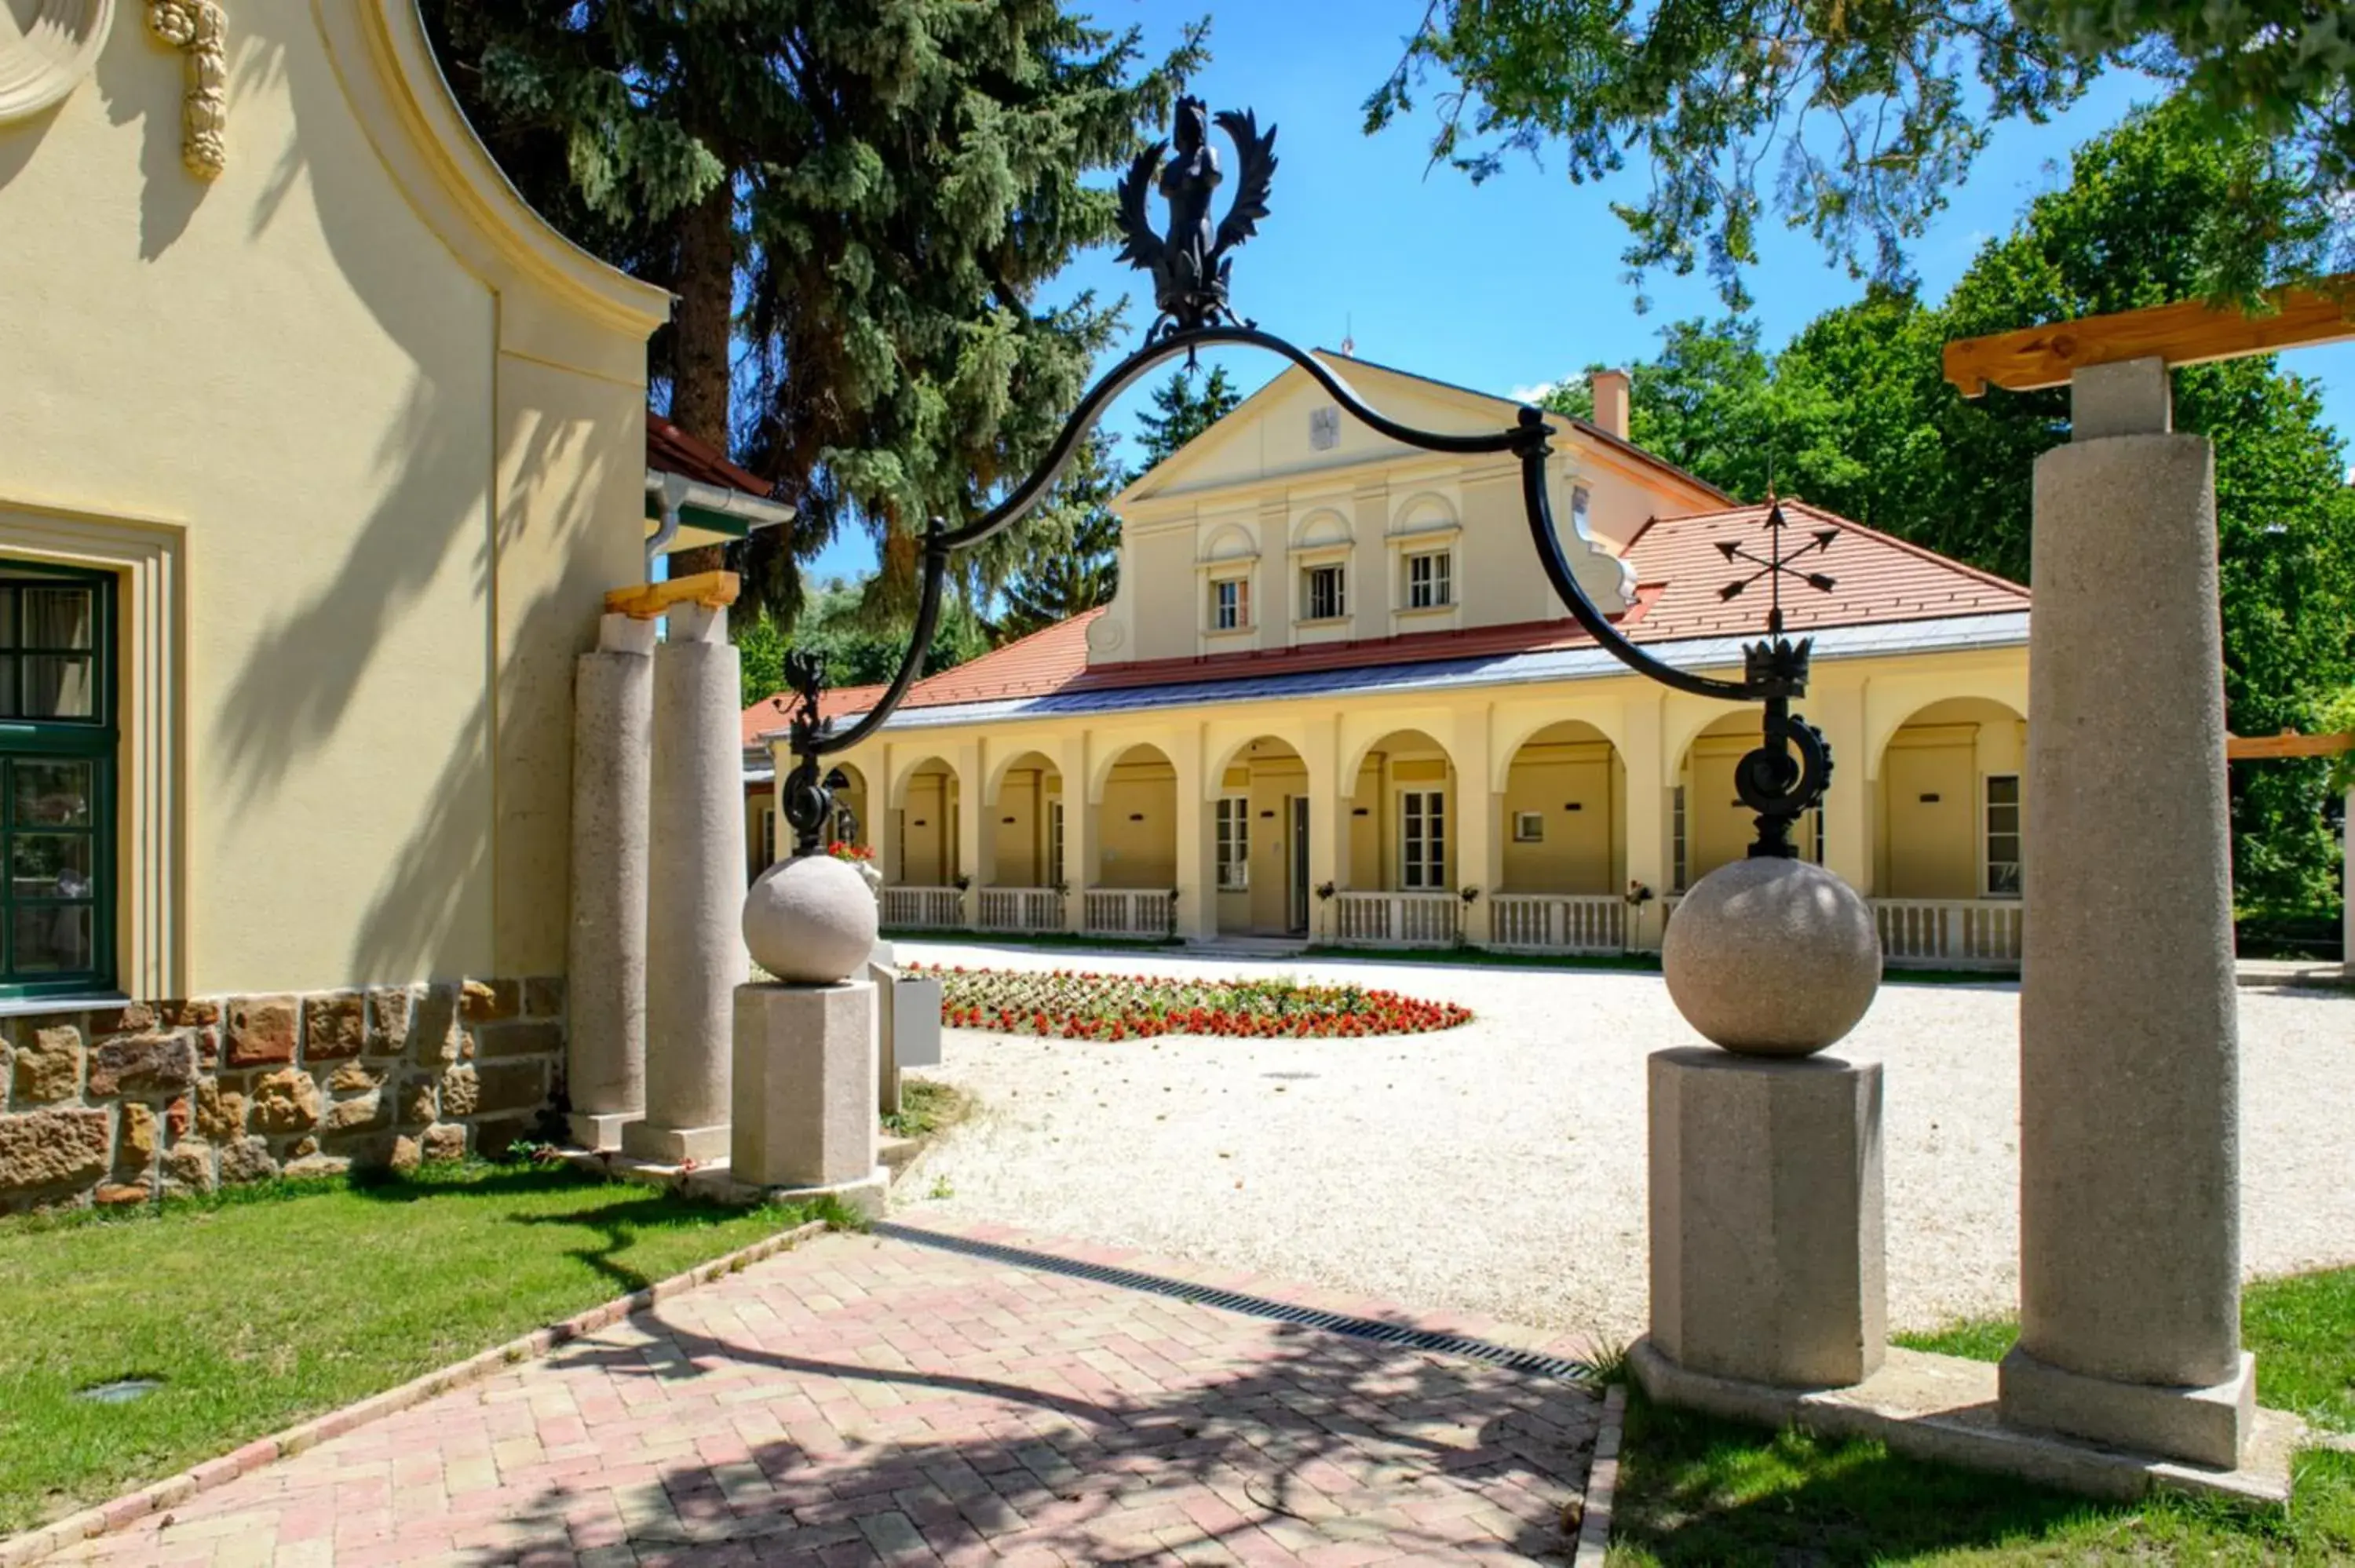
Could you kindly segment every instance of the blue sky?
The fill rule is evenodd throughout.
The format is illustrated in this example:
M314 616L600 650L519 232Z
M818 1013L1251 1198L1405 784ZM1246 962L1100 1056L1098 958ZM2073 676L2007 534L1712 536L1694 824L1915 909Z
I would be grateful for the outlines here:
M1265 328L1311 346L1337 346L1347 334L1368 359L1500 394L1539 386L1593 361L1622 363L1649 355L1665 323L1723 311L1706 278L1647 277L1650 313L1636 313L1636 291L1621 279L1625 232L1608 209L1614 185L1572 186L1560 169L1516 159L1503 175L1477 186L1450 168L1427 169L1429 109L1372 138L1361 132L1363 101L1394 65L1427 0L1096 0L1100 24L1141 26L1149 53L1166 51L1186 20L1210 13L1212 64L1192 85L1215 109L1249 107L1281 128L1271 218L1233 260L1236 306ZM2150 85L2107 79L2068 114L2045 126L2006 127L1912 255L1930 298L1951 287L1985 238L2006 230L2031 197L2063 182L2069 150L2117 121ZM1750 283L1768 345L1778 345L1815 315L1857 298L1862 287L1829 265L1807 236L1769 231ZM1129 295L1128 330L1115 354L1132 349L1153 313L1145 276L1114 265L1109 249L1078 258L1053 294ZM2355 344L2291 355L2286 366L2324 382L2328 416L2342 431L2355 429ZM816 563L819 575L860 575L873 567L874 545L864 536L839 540ZM1263 383L1278 366L1265 355L1240 355L1229 371L1246 390ZM1131 438L1142 392L1133 392L1110 415L1108 427ZM1621 176L1632 191L1645 176L1638 167Z

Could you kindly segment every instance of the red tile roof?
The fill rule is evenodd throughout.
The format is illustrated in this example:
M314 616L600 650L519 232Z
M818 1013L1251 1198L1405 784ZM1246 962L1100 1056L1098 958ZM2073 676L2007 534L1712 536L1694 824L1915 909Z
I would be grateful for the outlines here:
M1039 695L1053 692L1116 690L1180 683L1529 652L1586 644L1592 640L1566 615L1551 620L1241 652L1088 667L1084 632L1103 610L1095 609L914 684L900 705L906 709ZM1786 629L1798 634L1827 628L2024 611L2030 596L2021 587L1799 502L1785 501L1785 519L1795 531L1832 526L1841 531L1827 554L1805 563L1836 582L1830 593L1785 584ZM1720 542L1738 541L1753 555L1768 550L1767 507L1760 504L1649 522L1631 541L1625 556L1638 577L1637 602L1617 622L1636 643L1657 643L1762 631L1765 606L1764 583L1728 601L1718 590L1753 568L1726 561ZM845 693L828 693L827 713L860 711ZM858 688L868 702L880 688Z
M773 485L729 460L723 452L649 409L646 415L646 461L648 469L736 491L764 499L772 496Z
M762 745L764 736L785 729L790 722L793 694L781 692L745 709L741 715L741 744L748 749ZM867 712L887 688L881 684L868 684L824 691L819 698L822 719Z

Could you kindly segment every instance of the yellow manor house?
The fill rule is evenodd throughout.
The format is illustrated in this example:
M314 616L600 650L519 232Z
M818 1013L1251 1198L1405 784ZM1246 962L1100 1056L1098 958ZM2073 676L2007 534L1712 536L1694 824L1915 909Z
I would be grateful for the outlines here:
M1735 798L1733 766L1759 737L1758 709L1671 692L1633 673L1582 632L1553 597L1529 538L1514 460L1433 455L1388 440L1348 417L1303 369L1291 367L1121 494L1120 586L1114 602L915 684L890 723L839 762L837 836L873 847L884 874L885 927L1213 938L1244 935L1400 948L1458 944L1570 954L1656 948L1680 889L1747 850L1753 819ZM1806 566L1834 579L1828 591L1785 586L1789 630L1814 639L1814 681L1799 710L1829 738L1837 768L1823 808L1800 823L1802 848L1871 898L1891 962L2008 967L2019 956L2029 598L2025 588L1787 499L1789 528L1838 534ZM1627 441L1627 378L1601 374L1593 422L1554 415L1550 499L1580 582L1634 641L1697 673L1732 673L1764 626L1766 584L1724 594L1747 571L1724 547L1769 553L1769 507L1743 504ZM1339 355L1326 365L1384 414L1430 429L1495 430L1513 422L1518 405ZM762 865L779 843L767 780L790 766L783 697L747 711L749 841ZM825 712L839 723L870 707L878 688L828 693Z

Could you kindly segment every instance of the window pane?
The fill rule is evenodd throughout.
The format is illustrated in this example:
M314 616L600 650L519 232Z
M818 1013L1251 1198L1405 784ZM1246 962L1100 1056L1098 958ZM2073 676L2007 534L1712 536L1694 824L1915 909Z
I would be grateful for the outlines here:
M92 896L91 838L86 834L19 832L12 837L10 857L10 885L14 897L84 899Z
M0 587L0 646L14 647L17 641L16 626L16 594L5 587Z
M91 655L24 655L23 704L21 716L35 718L89 718L93 713L93 666Z
M2019 781L2017 776L1992 776L1987 780L1987 798L1990 805L2006 805L2016 804L2019 799Z
M12 927L12 971L18 975L82 971L93 969L91 943L91 908L89 905L21 906L15 911Z
M20 761L12 766L14 822L19 827L89 826L92 819L92 768L91 763L72 761Z
M89 649L91 645L93 594L86 588L27 587L21 590L22 647L49 649Z
M1988 881L1990 895L2019 896L2021 892L2020 869L2017 863L1990 864Z
M21 715L18 695L18 661L14 655L0 656L0 717L16 717ZM0 596L0 603L7 602L5 596Z

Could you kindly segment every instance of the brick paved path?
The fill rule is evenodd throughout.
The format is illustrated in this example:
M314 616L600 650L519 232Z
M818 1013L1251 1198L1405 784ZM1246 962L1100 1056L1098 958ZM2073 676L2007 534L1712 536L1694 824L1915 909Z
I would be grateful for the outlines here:
M1178 1278L1317 1308L1532 1345L1493 1325L1398 1313L1369 1304L975 1226L956 1237L828 1235L495 1379L444 1396L262 1469L59 1560L220 1564L949 1563L1567 1561L1599 1410L1596 1401L1544 1372L1370 1340L1186 1299ZM1116 1264L1168 1280L1082 1278L1072 1266Z

